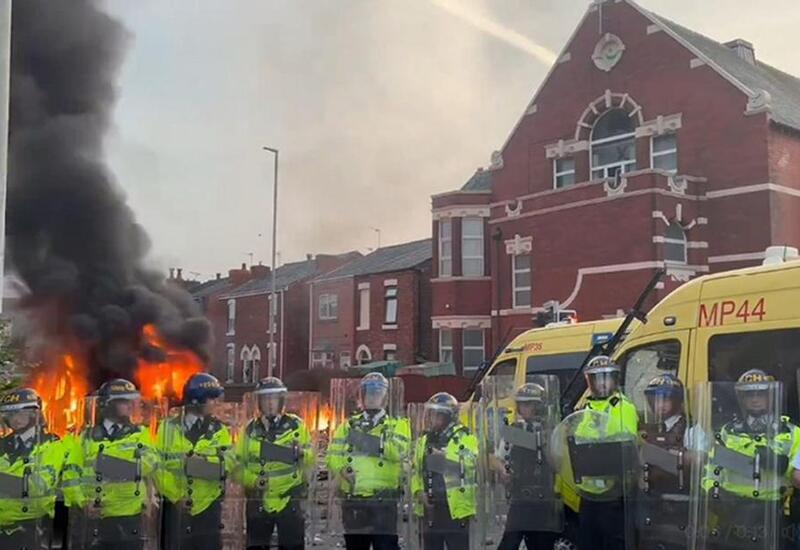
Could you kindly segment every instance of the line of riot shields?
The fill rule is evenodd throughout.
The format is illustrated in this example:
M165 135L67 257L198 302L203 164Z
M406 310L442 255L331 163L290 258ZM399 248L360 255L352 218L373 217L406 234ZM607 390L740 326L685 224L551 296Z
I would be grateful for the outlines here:
M754 380L743 393L741 383L705 383L675 398L654 392L639 402L638 420L633 426L621 416L586 406L562 419L557 376L529 375L522 383L509 376L489 376L474 403L459 403L449 394L437 394L425 403L404 404L402 380L379 377L331 381L329 423L320 422L319 394L299 392L252 393L239 404L215 400L166 410L134 399L107 401L88 397L82 430L57 442L40 426L33 426L35 452L15 466L19 442L3 434L0 461L0 529L14 521L27 533L19 548L48 548L54 500L61 495L69 509L69 547L126 549L185 548L355 548L454 549L559 547L571 517L577 518L577 531L599 541L597 547L620 549L771 549L796 547L797 535L792 478L800 445L800 431L785 417L784 388L775 379ZM590 543L572 538L581 548Z

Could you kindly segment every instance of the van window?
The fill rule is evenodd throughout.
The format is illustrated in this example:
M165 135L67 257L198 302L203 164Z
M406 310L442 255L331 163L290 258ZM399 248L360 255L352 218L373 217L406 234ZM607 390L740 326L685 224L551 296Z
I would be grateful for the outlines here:
M620 363L624 374L624 392L634 403L639 411L643 411L646 405L644 390L649 382L659 374L670 373L677 375L680 360L681 346L679 340L668 340L649 343L633 349L625 354Z
M509 375L513 376L516 374L517 358L511 358L502 361L496 364L489 374L489 376L502 376Z
M588 354L588 350L584 351L549 355L539 355L529 356L526 361L526 374L529 375L533 374L554 375L558 377L559 381L559 386L563 391L568 385Z
M784 413L788 414L794 421L798 422L798 375L800 375L800 328L777 330L716 335L709 340L708 351L709 377L711 381L728 382L735 382L742 373L750 369L759 368L774 376L784 384ZM717 397L717 399L732 399L727 407L736 407L735 395Z

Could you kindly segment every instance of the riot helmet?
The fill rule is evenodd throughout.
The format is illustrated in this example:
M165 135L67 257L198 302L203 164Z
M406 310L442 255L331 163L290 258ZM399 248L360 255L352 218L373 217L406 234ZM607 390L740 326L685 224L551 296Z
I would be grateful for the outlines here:
M539 384L529 382L522 385L515 393L514 398L518 415L525 420L531 420L542 415L546 414L547 402L545 388Z
M18 388L5 393L0 399L0 416L2 423L6 426L13 432L23 432L35 425L41 414L42 402L40 397L35 390L28 388Z
M735 393L741 410L745 417L760 418L768 415L776 406L776 378L760 369L750 369L741 375L735 385Z
M118 378L103 383L96 392L96 396L98 408L103 417L115 422L129 422L136 406L140 399L140 392L134 384L126 379Z
M254 394L258 401L258 409L265 418L273 420L284 413L288 391L284 383L278 377L267 377L260 380L257 385Z
M359 389L359 397L362 409L369 413L374 413L386 408L388 400L388 394L389 384L387 379L380 373L374 372L366 375L361 379Z
M647 385L644 390L645 395L648 407L648 412L655 423L661 423L675 416L684 414L684 405L685 393L683 384L673 373L664 373L653 378Z
M615 393L619 387L621 371L619 365L607 356L597 356L590 360L586 367L584 375L592 398L597 399L606 399Z
M458 402L456 398L450 394L445 392L439 392L431 397L425 404L424 409L429 430L435 433L440 433L444 431L457 421L458 415Z
M224 388L216 377L207 373L198 373L190 377L185 384L183 390L183 402L188 411L201 416L205 416L210 414L216 401L224 395Z

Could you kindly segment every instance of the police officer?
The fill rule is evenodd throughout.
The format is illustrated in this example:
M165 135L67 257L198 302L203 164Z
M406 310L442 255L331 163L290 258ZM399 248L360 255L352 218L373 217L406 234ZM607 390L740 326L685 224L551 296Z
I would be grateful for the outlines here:
M512 444L502 437L496 454L503 464L502 477L506 484L510 502L505 529L498 550L518 550L523 539L528 550L551 549L558 535L557 531L560 527L560 505L553 491L555 480L554 471L547 465L544 444L525 446ZM545 388L540 384L529 382L520 387L515 394L516 420L510 425L530 434L534 443L537 438L542 442L548 439L553 427L548 416L548 401Z
M0 534L3 540L2 547L11 550L30 548L49 547L52 534L52 522L54 515L56 488L64 461L65 453L58 437L47 432L43 423L41 399L33 389L21 388L8 392L0 398L0 418L7 432L0 440Z
M720 548L759 540L772 547L786 547L791 541L781 538L780 529L787 524L785 500L790 482L791 465L796 462L800 443L800 430L786 417L780 415L781 388L773 376L760 369L751 369L741 375L734 386L740 412L723 425L714 435L716 447L711 450L710 463L706 469L702 487L708 492L719 522L713 531ZM727 450L749 457L759 457L760 472L737 472L734 464L722 465ZM777 532L770 525L770 518L777 518Z
M639 535L639 544L662 549L686 547L689 516L689 462L686 443L690 433L688 419L684 409L685 393L683 383L672 373L664 373L653 378L644 389L646 405L645 420L640 429L642 466L640 472L637 514L637 523Z
M415 514L422 519L422 549L427 550L459 550L469 548L469 534L470 522L476 515L477 460L478 444L476 437L459 421L459 409L457 399L444 391L431 397L425 405L425 430L416 444L413 460L412 492L415 500Z
M584 479L579 488L582 496L579 513L580 529L578 539L578 548L604 548L608 550L624 550L626 533L629 528L626 518L624 487L617 475L616 479L612 478ZM584 373L589 391L585 409L607 415L608 420L605 432L598 438L618 439L620 435L629 434L634 438L638 430L638 416L635 405L620 391L620 367L607 356L597 356L588 363ZM590 440L594 438L596 428L588 422L579 426L575 435Z
M390 550L399 548L398 535L398 505L402 495L403 481L403 465L409 456L411 432L408 419L392 416L387 411L389 383L381 373L370 373L362 378L359 387L360 410L352 415L336 429L327 453L327 466L337 477L345 541L347 550Z
M279 378L269 377L260 380L253 393L257 401L259 416L249 422L237 444L238 477L245 489L247 496L246 516L247 520L247 547L251 549L269 549L273 531L277 528L279 548L283 550L299 550L304 548L305 526L302 503L308 492L308 478L313 469L315 460L308 428L300 417L285 412L287 388Z
M140 399L139 392L134 384L124 379L115 379L101 385L90 402L94 404L94 421L70 445L62 479L63 495L72 515L70 539L75 547L87 547L114 550L138 550L145 546L148 530L143 522L148 517L142 512L147 509L152 496L148 486L157 465L157 458L149 432L144 426L135 423L133 416Z
M224 389L215 376L205 373L199 373L190 377L183 387L183 413L161 422L157 435L157 444L162 460L161 472L157 479L161 492L167 500L164 505L164 546L169 549L211 550L221 548L223 524L221 514L227 476L232 470L234 460L230 429L215 414Z

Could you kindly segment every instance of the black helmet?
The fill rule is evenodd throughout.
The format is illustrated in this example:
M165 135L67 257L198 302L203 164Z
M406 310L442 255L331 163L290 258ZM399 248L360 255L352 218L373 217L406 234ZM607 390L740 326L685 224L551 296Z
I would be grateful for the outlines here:
M207 373L198 373L190 377L185 384L183 390L183 401L185 405L198 405L206 403L210 400L218 398L224 394L224 388L216 377Z
M619 386L619 381L621 370L618 364L608 357L609 356L597 356L590 360L586 367L584 375L588 386L593 397L603 399L609 397Z
M446 415L448 420L448 424L455 422L458 416L458 402L456 398L450 394L445 392L439 392L431 397L425 404L424 409L427 412L431 412L439 414Z
M684 399L684 387L682 382L673 373L664 373L653 378L644 389L645 396L649 398L658 396L673 399L682 402Z
M118 400L135 400L140 398L140 393L134 384L126 379L119 378L108 381L102 384L96 393L100 407L104 407L113 401Z
M362 408L369 410L385 408L387 402L389 383L385 376L377 372L367 373L361 380L359 389ZM377 398L377 402L368 404L367 400L373 397Z
M546 400L546 391L544 387L535 383L524 383L516 392L514 398L515 402L520 403L526 403L533 402L539 404L544 404Z
M260 397L265 396L275 395L279 396L280 402L280 413L282 413L284 409L288 390L284 383L278 377L267 377L260 380L255 388L254 393L259 399L259 410L262 407ZM265 415L267 411L261 410Z
M40 397L35 390L28 388L18 388L9 391L0 397L0 414L11 413L21 410L41 410L42 406L42 402Z

